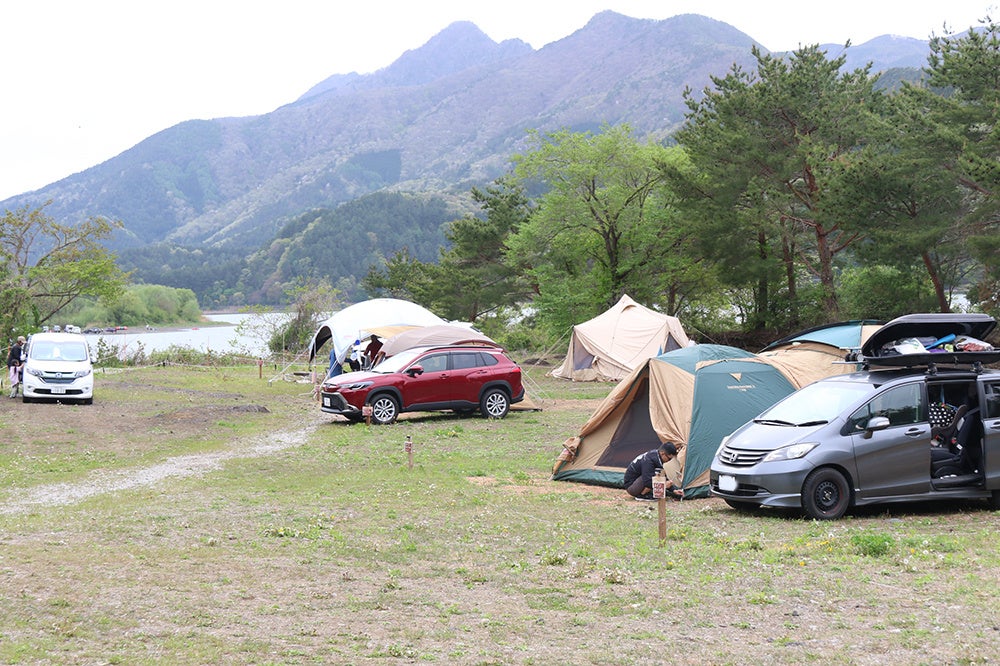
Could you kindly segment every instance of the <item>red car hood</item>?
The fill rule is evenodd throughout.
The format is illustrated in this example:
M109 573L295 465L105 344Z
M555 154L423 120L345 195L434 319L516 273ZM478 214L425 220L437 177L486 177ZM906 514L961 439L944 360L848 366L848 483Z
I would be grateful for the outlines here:
M324 384L329 385L342 385L355 383L368 380L373 378L385 376L382 374L369 371L359 371L355 372L344 373L325 380Z

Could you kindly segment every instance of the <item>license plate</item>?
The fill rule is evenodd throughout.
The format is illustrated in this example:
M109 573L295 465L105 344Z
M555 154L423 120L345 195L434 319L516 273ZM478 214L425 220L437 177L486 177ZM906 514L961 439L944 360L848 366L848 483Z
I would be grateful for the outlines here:
M738 484L736 478L730 475L719 475L718 484L720 490L729 492L737 490Z
M56 388L51 388L50 391L53 394L65 394L66 390L65 388L59 387L54 387Z
M331 402L330 398L324 396L323 401L324 406L329 407L331 406Z

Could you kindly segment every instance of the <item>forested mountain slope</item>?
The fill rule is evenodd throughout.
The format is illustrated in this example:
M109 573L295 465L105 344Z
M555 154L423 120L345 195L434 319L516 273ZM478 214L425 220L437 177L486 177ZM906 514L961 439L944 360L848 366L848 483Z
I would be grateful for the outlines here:
M603 123L629 123L638 133L666 137L683 121L683 89L700 90L735 64L751 65L752 38L726 24L697 15L683 15L664 20L639 20L604 11L575 33L536 51L516 39L497 44L469 22L453 23L420 48L406 53L386 69L367 75L336 75L318 84L295 101L262 116L188 121L153 135L119 156L41 189L4 201L7 208L53 200L47 212L57 219L72 222L99 215L123 221L125 229L112 240L113 248L140 247L165 241L180 245L252 250L268 242L291 218L316 207L328 208L386 188L463 198L471 185L490 181L507 169L510 155L520 149L528 129L596 129ZM894 65L909 64L926 42L889 42L889 52L872 42L865 53Z

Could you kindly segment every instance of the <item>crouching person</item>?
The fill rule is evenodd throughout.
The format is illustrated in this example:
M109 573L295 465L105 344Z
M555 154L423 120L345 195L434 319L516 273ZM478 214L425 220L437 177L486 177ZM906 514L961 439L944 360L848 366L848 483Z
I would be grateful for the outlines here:
M662 473L663 465L677 456L677 450L674 444L670 442L666 442L659 447L640 455L633 459L626 469L624 475L623 485L629 494L637 500L653 501L652 486L652 477ZM683 496L683 491L667 479L667 494L679 498Z

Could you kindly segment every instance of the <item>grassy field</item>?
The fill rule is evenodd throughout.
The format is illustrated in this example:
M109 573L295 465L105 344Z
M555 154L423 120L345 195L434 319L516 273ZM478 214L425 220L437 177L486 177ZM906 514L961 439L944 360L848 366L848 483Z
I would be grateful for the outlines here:
M659 541L656 505L629 501L621 490L549 481L549 472L563 441L576 432L611 385L556 382L531 369L529 386L542 411L514 411L503 421L421 413L384 428L352 424L320 413L308 384L260 379L257 368L154 368L99 374L93 406L0 403L0 662L7 664L805 664L992 664L1000 651L998 515L977 504L887 506L824 523L776 513L739 515L714 498L669 504L667 543ZM415 445L412 468L403 446L408 435Z

